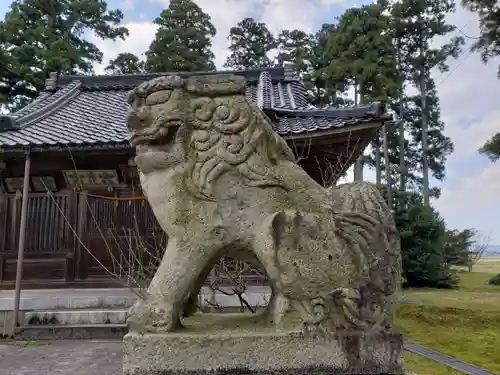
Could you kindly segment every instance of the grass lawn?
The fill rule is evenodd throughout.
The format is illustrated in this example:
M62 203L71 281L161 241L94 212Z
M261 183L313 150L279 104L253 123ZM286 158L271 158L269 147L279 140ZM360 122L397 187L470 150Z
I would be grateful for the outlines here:
M403 305L398 308L396 320L396 327L402 330L406 336L415 339L416 343L426 346L430 348L492 371L500 373L500 311L485 311L469 309L459 309L451 307L435 307L408 305ZM424 374L421 369L413 368L409 365L407 366L413 370Z
M421 302L432 306L402 305L398 307L395 325L404 332L406 336L415 339L416 343L420 344L494 372L500 373L500 287L487 285L487 281L494 275L500 272L500 260L486 260L479 263L471 272L461 273L461 281L458 290L416 289L405 291L408 299ZM407 353L405 357L408 368L414 371L419 375L450 374L460 374L460 372L421 357Z
M405 366L409 369L415 371L417 375L463 375L464 373L439 363L431 360L422 356L416 355L406 352L405 353Z

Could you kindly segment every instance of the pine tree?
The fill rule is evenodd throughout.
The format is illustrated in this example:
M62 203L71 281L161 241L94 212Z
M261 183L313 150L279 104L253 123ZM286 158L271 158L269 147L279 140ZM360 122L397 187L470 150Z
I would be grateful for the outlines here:
M144 72L145 67L145 63L137 56L132 53L119 53L117 57L109 61L108 66L106 66L105 71L109 74L133 74L140 73Z
M300 30L295 29L293 30L284 30L279 34L277 42L278 53L276 59L280 64L284 62L292 64L294 71L298 77L303 78L309 73L311 73L311 68L313 49L313 36L306 33Z
M403 0L394 4L391 10L393 33L398 45L401 59L400 69L406 76L407 81L419 91L420 105L413 99L406 101L413 106L407 111L415 116L409 119L412 123L406 123L406 127L413 129L413 147L421 148L421 157L417 160L420 166L412 170L408 167L408 178L421 172L421 187L423 194L424 204L428 205L431 193L437 189L430 189L429 182L429 169L438 180L444 178L444 163L448 154L452 151L451 142L441 142L445 136L433 137L447 147L441 151L441 156L437 158L434 164L430 157L430 150L437 153L440 145L429 143L429 137L431 133L441 132L444 126L436 116L439 112L439 101L434 91L434 84L430 77L430 70L437 67L443 72L449 70L448 61L450 57L455 58L459 56L464 41L463 37L453 37L446 43L437 48L431 46L431 41L436 37L445 36L454 31L456 27L445 22L446 15L455 11L455 3L451 0ZM431 106L438 106L434 110Z
M146 53L146 71L151 72L209 71L215 70L214 55L211 50L212 40L216 33L216 29L211 22L210 16L191 0L171 0L167 9L163 10L154 22L159 26L154 39Z
M82 73L92 73L94 64L102 62L103 54L96 46L84 38L84 32L91 31L101 38L114 40L128 35L128 30L119 24L124 16L120 10L108 10L107 2L102 0L71 1L61 0L15 0L0 25L0 41L2 49L0 59L2 66L0 73L0 97L7 106L14 109L35 98L44 86L45 79L53 72L69 74Z
M338 25L330 30L327 39L327 46L323 59L330 62L322 71L328 82L340 91L345 91L348 85L353 85L355 93L355 104L379 100L386 101L395 95L399 86L399 75L396 64L396 55L390 30L389 17L384 14L384 7L378 4L372 4L357 8L352 8L348 10L339 18ZM373 144L375 152L375 165L378 184L381 176L380 150L381 142L378 137ZM355 180L362 179L362 160L365 158L361 157L354 165Z
M228 38L230 55L227 58L224 66L235 69L251 69L271 66L272 62L267 55L275 47L276 43L274 36L269 30L265 23L257 22L252 18L246 17L235 26L231 28Z

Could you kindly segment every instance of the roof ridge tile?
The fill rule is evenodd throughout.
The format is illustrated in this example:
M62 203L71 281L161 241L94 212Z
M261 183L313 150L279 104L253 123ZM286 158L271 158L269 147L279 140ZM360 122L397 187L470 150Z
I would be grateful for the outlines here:
M73 81L73 82L50 96L53 100L55 96L55 99L50 102L45 106L42 106L33 111L30 112L23 116L16 117L16 120L20 126L21 129L43 119L48 116L49 116L79 95L81 83L78 81Z

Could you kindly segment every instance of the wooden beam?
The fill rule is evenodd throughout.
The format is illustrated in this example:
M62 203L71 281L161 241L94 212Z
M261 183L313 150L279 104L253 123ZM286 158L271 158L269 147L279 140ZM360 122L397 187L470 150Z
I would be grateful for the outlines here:
M8 198L6 194L1 194L0 192L0 254L4 253L5 252L7 236L8 235L7 230L8 207Z
M384 124L381 122L370 122L368 123L363 123L352 125L346 125L335 128L329 130L317 131L310 133L304 133L293 135L287 135L282 137L287 141L298 140L303 140L321 138L325 138L335 136L335 137L341 134L345 134L354 133L365 130L372 129L376 131Z
M83 194L78 194L78 206L77 213L78 217L77 221L76 230L77 234L76 235L75 259L76 267L75 274L75 278L80 280L87 278L87 257L86 250L82 244L83 241L85 241L85 230L87 217L88 205L87 199L87 195Z

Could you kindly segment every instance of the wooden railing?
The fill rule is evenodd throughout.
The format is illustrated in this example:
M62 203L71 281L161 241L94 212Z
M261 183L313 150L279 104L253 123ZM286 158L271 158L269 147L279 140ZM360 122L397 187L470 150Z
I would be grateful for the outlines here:
M119 277L124 273L136 272L136 269L151 268L160 261L166 248L167 238L157 221L148 202L140 197L101 196L70 191L51 194L53 195L30 193L28 200L23 280L59 280L64 281L97 279L102 280L111 279L110 272ZM0 288L14 281L16 268L21 210L21 198L13 195L0 195ZM253 269L243 272L251 283L260 283L262 276ZM240 276L243 274L231 269L233 262L226 262L229 271ZM228 278L223 274L217 277Z
M26 221L26 227L25 252L30 253L59 252L72 250L72 232L68 223L74 224L75 208L69 193L57 193L52 196L45 194L30 194L28 201ZM3 252L8 253L17 252L19 236L19 230L21 214L21 199L15 196L11 195L3 198L3 215L7 218L3 224L5 236L4 241Z

